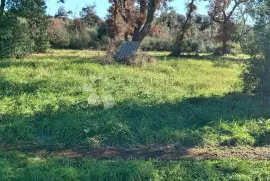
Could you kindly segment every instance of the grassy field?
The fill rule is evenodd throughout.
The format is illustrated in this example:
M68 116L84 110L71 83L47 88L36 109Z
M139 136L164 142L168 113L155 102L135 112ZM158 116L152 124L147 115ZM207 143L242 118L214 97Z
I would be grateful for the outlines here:
M158 60L155 65L142 67L131 67L117 64L103 65L99 63L98 59L104 53L95 51L83 51L53 50L46 54L34 55L23 60L0 59L0 144L5 145L23 145L30 144L40 146L58 145L63 146L86 146L90 148L104 147L108 146L127 149L137 147L147 146L176 145L182 147L207 147L218 148L223 146L266 147L270 146L270 114L269 103L253 95L242 95L242 83L240 76L248 57L242 55L236 56L216 57L205 55L198 57L178 59L167 57L167 53L151 52ZM212 160L203 160L159 161L125 160L97 161L93 159L79 160L51 157L41 158L17 152L7 152L2 151L0 155L0 180L28 180L43 176L40 180L93 180L127 180L179 180L270 180L269 161L251 161L236 159Z

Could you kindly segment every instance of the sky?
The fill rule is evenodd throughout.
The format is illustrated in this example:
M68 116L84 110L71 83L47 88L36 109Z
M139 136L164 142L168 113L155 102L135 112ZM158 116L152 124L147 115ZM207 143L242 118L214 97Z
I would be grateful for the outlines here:
M57 0L47 0L47 13L50 15L55 15L55 14L60 6L64 6L67 11L70 10L74 13L76 17L78 17L82 7L84 7L87 5L97 4L96 5L96 11L98 15L102 18L106 18L105 17L107 13L107 10L109 6L108 0L66 0L66 2L64 4L60 3L58 5ZM185 3L188 1L184 0L175 0L170 4L178 13L185 14ZM197 2L198 10L197 12L200 14L207 14L207 10L206 8L207 2L199 2L198 4Z

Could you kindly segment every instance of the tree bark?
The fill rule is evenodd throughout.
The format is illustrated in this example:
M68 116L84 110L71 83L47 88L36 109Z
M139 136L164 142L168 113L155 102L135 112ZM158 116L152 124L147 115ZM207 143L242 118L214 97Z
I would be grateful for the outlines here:
M222 54L224 55L228 53L227 43L228 39L227 34L228 33L227 30L227 22L226 21L220 26L224 26L222 27L223 31L222 35L223 33L222 38Z
M225 38L223 38L223 42L222 53L223 55L227 54L227 39Z
M181 35L178 35L175 41L174 47L171 54L169 55L173 56L178 57L182 54L183 43L184 37L190 25L191 17L192 19L192 14L194 10L193 8L195 0L191 0L190 6L191 6L187 14L187 17L183 25L182 26L182 30L180 34Z
M6 4L6 0L1 0L0 11L0 16L4 14L4 9Z
M178 57L181 56L182 53L183 43L185 33L183 32L180 37L177 38L173 49L171 55L172 56Z
M146 8L146 4L142 3L140 6L140 11L141 13L145 13L147 10L147 15L146 20L144 24L140 23L134 30L132 41L136 41L141 43L145 37L146 37L150 30L152 26L152 22L154 21L155 10L156 11L158 4L156 1L157 0L150 0L148 7L148 11ZM143 2L142 0L141 2Z

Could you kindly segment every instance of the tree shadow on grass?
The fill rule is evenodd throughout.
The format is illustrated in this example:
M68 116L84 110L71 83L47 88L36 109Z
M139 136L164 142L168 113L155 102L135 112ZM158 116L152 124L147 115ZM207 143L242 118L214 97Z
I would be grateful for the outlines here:
M226 56L206 55L182 55L179 57L175 57L163 55L156 55L158 56L153 56L155 57L159 60L180 60L187 59L203 61L221 62L227 62L240 63L244 63L250 60L249 58L241 58L237 56L233 57L233 56L226 57Z
M45 81L34 81L26 83L11 82L6 80L5 79L4 77L0 76L0 98L4 97L8 97L17 96L23 94L33 94L37 92L40 88L40 87L44 85Z
M139 105L130 100L120 103L109 109L105 109L101 106L96 106L92 107L87 104L87 101L78 103L71 106L62 103L55 112L54 105L47 105L43 111L38 112L33 116L11 114L2 116L2 120L0 132L0 137L3 142L11 143L16 141L23 142L30 142L43 145L58 144L76 145L89 144L96 146L100 146L104 145L111 146L122 146L126 147L137 145L161 145L165 144L178 143L183 146L195 146L204 144L204 133L201 129L208 127L212 127L212 131L220 132L214 125L221 122L243 124L253 119L263 118L268 119L270 116L269 103L261 101L258 97L236 94L230 94L223 97L218 96L190 98L174 103Z
M0 61L0 68L19 67L27 67L34 68L43 67L47 66L52 67L55 65L58 65L68 63L76 63L80 64L89 63L100 63L99 59L100 61L101 56L81 57L83 56L55 56L51 55L53 56L43 56L35 57L29 61L21 60L15 60L11 59L5 60ZM56 60L53 62L49 61L47 60L51 59Z

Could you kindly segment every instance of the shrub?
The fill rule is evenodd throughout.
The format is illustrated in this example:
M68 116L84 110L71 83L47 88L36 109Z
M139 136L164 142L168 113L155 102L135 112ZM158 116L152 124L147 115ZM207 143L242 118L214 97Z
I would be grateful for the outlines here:
M171 51L173 46L173 41L169 38L160 38L150 37L146 37L142 43L141 47L142 47L143 50L150 51Z
M49 22L46 16L44 15L42 15L37 18L29 19L27 20L30 25L30 30L31 39L35 40L34 41L34 51L38 53L45 53L48 48L50 48L50 45L48 33Z
M90 40L90 36L86 25L82 20L78 19L74 19L69 27L70 39L70 43L69 47L72 49L84 49L88 47L88 44Z
M108 29L108 24L104 22L105 23L103 23L98 27L97 32L98 37L101 38L105 36L108 37L109 36Z
M50 20L49 35L50 42L52 46L52 47L57 48L67 48L69 46L70 40L69 33L67 28L65 24L61 19L55 18Z
M188 53L194 53L192 52L198 53L200 48L200 42L196 40L192 39L186 39L188 40L184 40L183 47L182 51Z
M235 55L243 53L241 47L240 43L229 42L228 45L228 50L229 52L227 53Z
M109 44L110 40L110 38L109 37L105 35L99 34L98 30L93 29L93 30L89 32L90 34L90 40L88 44L88 46L90 49L101 50L106 50L106 46Z
M269 82L270 76L270 68L269 61L267 61L263 58L253 58L253 60L249 62L246 69L242 75L243 80L244 84L244 92L247 93L258 93L259 95L266 96L270 95L270 86Z
M72 35L70 39L70 43L69 47L72 49L84 49L88 47L88 43L90 40L90 38L88 34L86 33L81 33L77 31L76 31L72 33L73 37Z
M11 57L21 58L33 52L34 45L34 41L30 38L29 26L25 19L14 17L10 15L5 15L0 18L0 58Z

